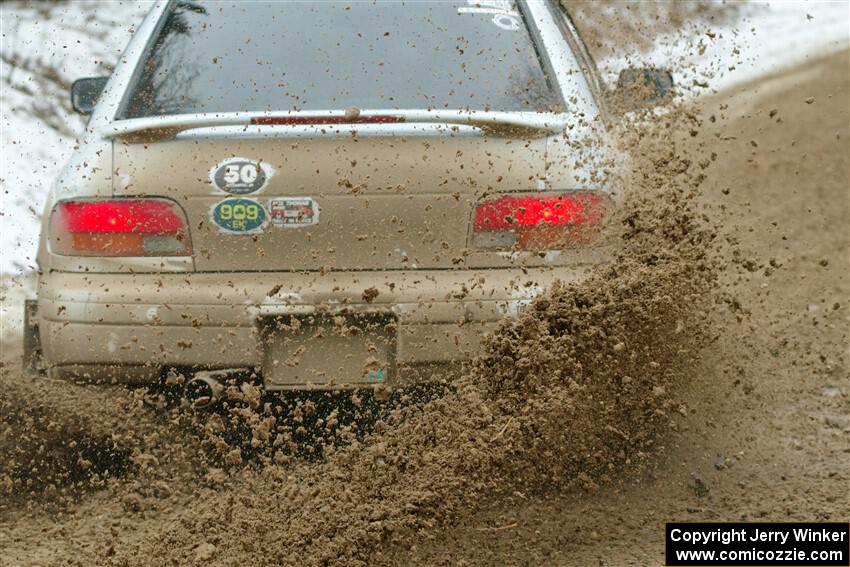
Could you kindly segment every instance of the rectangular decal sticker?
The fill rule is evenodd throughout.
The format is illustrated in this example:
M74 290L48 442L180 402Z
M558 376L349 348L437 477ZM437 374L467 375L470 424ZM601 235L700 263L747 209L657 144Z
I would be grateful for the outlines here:
M269 211L272 223L275 226L287 228L297 228L315 225L318 221L319 217L319 209L318 204L314 199L307 197L283 197L271 199L269 205Z

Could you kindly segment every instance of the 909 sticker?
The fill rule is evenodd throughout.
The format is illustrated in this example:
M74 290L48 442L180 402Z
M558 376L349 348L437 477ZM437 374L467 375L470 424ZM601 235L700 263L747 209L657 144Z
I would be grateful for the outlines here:
M223 232L239 234L250 234L262 231L267 221L268 217L266 210L260 203L251 199L233 198L221 201L213 206L210 213L213 222Z
M239 157L234 157L223 161L212 168L209 173L211 183L220 190L231 194L242 195L257 192L265 187L274 172L270 165L266 163Z

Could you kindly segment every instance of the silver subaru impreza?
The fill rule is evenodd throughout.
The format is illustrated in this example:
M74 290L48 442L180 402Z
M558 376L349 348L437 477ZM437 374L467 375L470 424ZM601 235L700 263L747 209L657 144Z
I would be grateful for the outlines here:
M111 77L79 79L72 88L76 110L91 114L84 139L52 187L40 229L38 300L27 304L26 358L53 376L97 381L156 382L172 368L193 377L192 396L211 399L219 389L218 379L232 372L252 371L269 390L358 387L401 384L419 379L418 369L473 357L483 335L505 316L513 316L554 281L576 281L610 254L598 235L628 185L629 160L613 144L605 88L571 21L556 3L545 0L456 0L436 2L227 2L176 0L155 5L134 36ZM621 74L624 83L653 86L655 96L669 88L669 74L642 68Z

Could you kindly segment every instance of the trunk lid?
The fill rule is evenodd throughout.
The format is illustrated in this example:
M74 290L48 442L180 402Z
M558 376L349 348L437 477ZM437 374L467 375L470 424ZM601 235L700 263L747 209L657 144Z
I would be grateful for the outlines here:
M465 257L475 203L486 193L535 190L544 171L546 136L524 138L485 136L480 128L470 126L424 125L394 126L391 134L380 124L225 128L218 134L189 130L166 142L115 138L113 191L120 196L160 196L174 199L184 208L189 222L196 271L279 271L382 270L457 267ZM492 253L492 265L504 265L504 258ZM483 265L480 253L475 264Z

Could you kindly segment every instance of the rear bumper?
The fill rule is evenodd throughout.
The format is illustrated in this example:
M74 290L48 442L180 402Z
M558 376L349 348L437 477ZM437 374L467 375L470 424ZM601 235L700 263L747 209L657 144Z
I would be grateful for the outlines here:
M477 352L482 336L493 328L502 317L514 315L556 280L571 282L586 278L587 268L551 268L543 269L513 270L305 273L85 274L56 272L42 275L39 285L38 318L43 355L49 365L95 380L125 380L115 368L132 367L125 378L137 382L157 379L163 366L216 368L261 366L263 356L259 323L267 316L308 313L318 310L363 312L391 311L398 322L396 354L398 367L467 359Z

